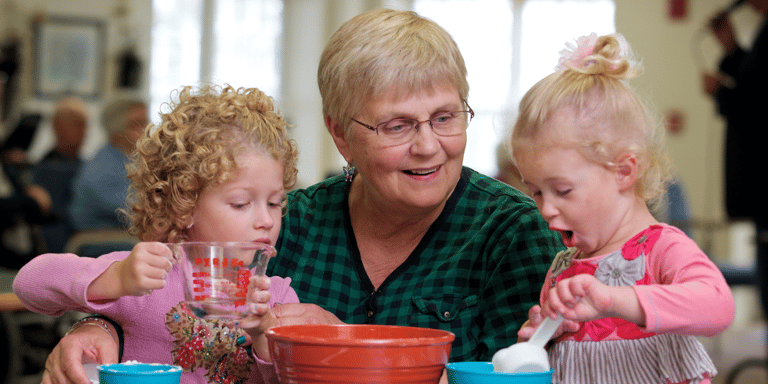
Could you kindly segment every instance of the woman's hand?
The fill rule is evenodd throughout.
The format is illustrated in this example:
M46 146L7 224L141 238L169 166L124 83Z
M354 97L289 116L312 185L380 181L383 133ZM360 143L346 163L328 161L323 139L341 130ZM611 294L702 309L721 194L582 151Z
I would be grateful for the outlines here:
M276 326L307 324L345 324L331 313L314 304L293 303L276 305L265 314L259 318L258 323L254 328L252 324L241 321L239 326L246 330L248 337L246 341L241 345L252 345L252 348L259 358L265 361L270 362L269 352L266 337L264 333L270 328Z
M173 266L173 256L171 250L163 244L158 242L142 242L135 245L130 254L126 259L114 263L103 273L92 282L88 289L88 300L112 300L126 295L137 296L149 294L154 290L164 288L166 276ZM114 284L115 280L119 284Z
M118 363L118 342L103 330L96 326L81 326L62 338L47 358L45 369L42 380L42 384L92 384L83 368L83 363L89 361L97 362L101 364L109 364Z
M715 74L709 73L703 73L702 76L702 89L704 93L712 97L714 97L719 89L722 85L721 77Z
M529 319L526 321L518 332L518 342L522 342L527 341L531 338L535 331L543 321L544 317L541 312L542 308L537 304L529 309L528 314ZM581 324L577 322L565 319L560 326L555 332L552 337L552 339L556 339L565 333L572 333L576 332L580 329Z
M32 184L26 187L25 193L36 201L42 213L47 214L51 213L53 204L52 199L49 193L44 188L36 184Z
M345 324L333 314L314 304L298 303L293 304L286 304L278 305L271 309L270 313L274 314L275 320L275 326L302 324Z

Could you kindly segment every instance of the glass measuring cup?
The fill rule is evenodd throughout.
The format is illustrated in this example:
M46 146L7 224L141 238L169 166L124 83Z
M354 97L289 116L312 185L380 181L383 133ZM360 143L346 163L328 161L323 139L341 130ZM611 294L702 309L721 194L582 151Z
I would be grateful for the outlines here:
M248 288L251 277L264 275L269 259L277 253L274 247L263 243L241 242L184 242L165 244L170 248L177 263L181 265L185 278L185 301L189 309L199 318L236 320L244 318L250 314L248 295Z

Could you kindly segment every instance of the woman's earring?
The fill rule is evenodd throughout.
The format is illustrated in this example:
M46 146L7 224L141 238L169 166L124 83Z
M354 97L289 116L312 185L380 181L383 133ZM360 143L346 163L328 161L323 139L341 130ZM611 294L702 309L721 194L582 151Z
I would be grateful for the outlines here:
M351 182L354 176L356 170L354 165L351 162L341 168L343 169L343 174L346 182Z

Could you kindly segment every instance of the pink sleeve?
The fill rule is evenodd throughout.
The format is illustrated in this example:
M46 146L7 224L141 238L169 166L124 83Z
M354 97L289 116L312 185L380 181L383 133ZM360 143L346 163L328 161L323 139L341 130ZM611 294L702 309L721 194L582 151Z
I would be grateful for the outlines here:
M299 300L295 291L290 285L291 279L281 277L273 276L270 277L271 283L270 291L271 297L269 304L270 308L277 304L299 303Z
M86 298L87 287L114 262L126 258L130 252L113 252L97 258L80 257L73 254L44 254L36 257L21 268L13 281L13 290L20 300L29 310L51 316L59 316L69 310L91 312L91 307Z
M649 256L649 272L655 281L648 285L636 285L634 289L646 316L645 332L670 333L703 336L713 336L725 330L733 321L735 310L732 293L721 272L696 243L674 227L666 227Z

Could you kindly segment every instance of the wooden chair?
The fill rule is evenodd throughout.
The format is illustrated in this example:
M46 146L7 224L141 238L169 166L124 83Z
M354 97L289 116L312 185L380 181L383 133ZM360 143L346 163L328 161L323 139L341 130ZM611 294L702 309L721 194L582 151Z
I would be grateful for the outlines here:
M122 229L98 229L76 232L67 242L64 249L64 253L72 253L79 256L92 257L96 257L110 252L124 250L131 250L135 244L139 242L138 238L132 236Z

